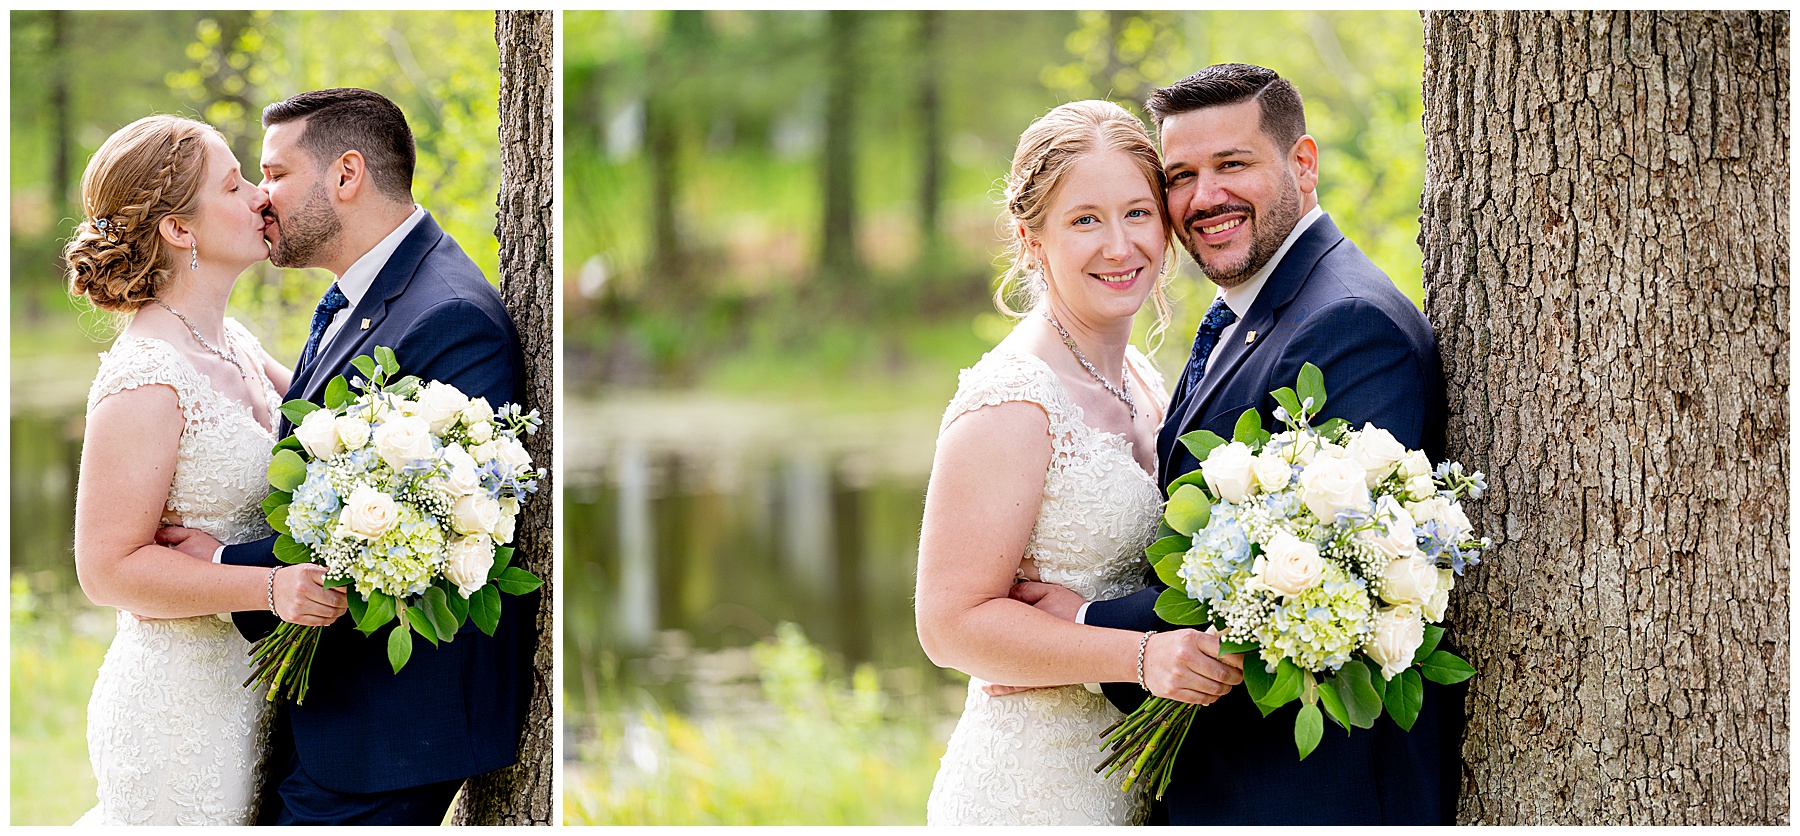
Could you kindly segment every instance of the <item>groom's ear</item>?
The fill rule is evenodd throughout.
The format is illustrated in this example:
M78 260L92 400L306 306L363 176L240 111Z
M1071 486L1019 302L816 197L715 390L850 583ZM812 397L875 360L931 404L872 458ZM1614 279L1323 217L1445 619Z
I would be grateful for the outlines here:
M368 174L365 160L359 151L350 150L345 152L336 160L330 173L337 196L341 202L354 199L366 183Z
M1295 143L1289 153L1289 163L1293 167L1298 187L1302 193L1315 193L1319 177L1319 155L1316 141L1309 135L1302 135Z

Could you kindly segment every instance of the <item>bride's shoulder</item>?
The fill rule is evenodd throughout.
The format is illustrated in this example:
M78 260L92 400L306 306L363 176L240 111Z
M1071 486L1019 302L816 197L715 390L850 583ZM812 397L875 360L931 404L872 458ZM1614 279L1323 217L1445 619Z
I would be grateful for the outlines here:
M163 385L173 389L184 403L200 383L192 366L170 345L161 339L126 334L120 336L109 349L100 354L100 367L90 388L87 405L89 410L109 395L150 385Z
M1029 402L1042 407L1053 423L1070 412L1067 396L1050 366L1041 358L1032 353L1003 344L987 353L972 366L960 371L958 388L940 425L940 431L960 415L985 407L1011 402Z

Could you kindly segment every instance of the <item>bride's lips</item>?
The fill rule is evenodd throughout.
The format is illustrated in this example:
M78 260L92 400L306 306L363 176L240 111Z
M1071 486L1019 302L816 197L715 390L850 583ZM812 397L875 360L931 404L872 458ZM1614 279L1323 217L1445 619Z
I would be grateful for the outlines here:
M1144 266L1130 269L1101 272L1089 272L1089 276L1099 281L1108 288L1123 290L1134 286L1137 280L1145 271Z

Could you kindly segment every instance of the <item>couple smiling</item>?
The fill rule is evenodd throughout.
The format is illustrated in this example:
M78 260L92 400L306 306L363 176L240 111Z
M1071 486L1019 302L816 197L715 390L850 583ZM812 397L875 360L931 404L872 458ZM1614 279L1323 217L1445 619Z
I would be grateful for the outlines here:
M516 332L497 292L459 247L411 197L416 147L400 108L376 92L340 88L303 93L265 108L261 186L248 182L220 133L206 124L171 116L149 116L119 130L93 155L81 183L86 217L64 249L71 291L119 317L122 328L90 388L75 513L75 560L82 589L95 604L118 608L117 628L89 701L87 740L99 797L83 824L439 823L465 777L513 764L530 683L530 606L505 608L492 638L470 628L453 643L416 648L403 672L390 670L384 641L357 634L347 618L344 591L324 588L322 566L279 562L262 508L272 447L293 430L278 408L288 398L319 401L333 376L354 374L350 360L383 345L394 349L409 374L445 381L492 404L520 402L523 363ZM312 316L309 338L292 374L224 311L238 275L266 257L278 266L327 268L336 278ZM249 641L271 634L279 621L322 627L318 666L305 704L272 708L262 689L247 690Z
M1255 407L1267 422L1276 410L1270 391L1293 384L1303 363L1319 366L1332 394L1323 416L1383 426L1405 447L1442 453L1442 387L1434 337L1424 317L1331 221L1318 205L1319 152L1306 130L1300 93L1272 70L1222 63L1153 93L1146 104L1161 134L1161 157L1140 122L1112 102L1086 101L1059 106L1024 131L1004 193L1013 262L996 297L1001 310L1021 317L1011 334L967 371L943 418L923 516L917 600L918 632L932 661L971 674L968 697L927 803L930 823L1437 824L1452 813L1456 778L1441 774L1439 695L1429 693L1411 734L1386 721L1344 736L1329 732L1306 761L1297 761L1292 738L1294 703L1264 719L1240 686L1245 658L1221 652L1216 636L1166 624L1153 611L1160 586L1145 561L1169 483L1200 466L1176 438L1201 428L1229 438L1241 413ZM1093 771L1102 758L1101 732L1151 694L1204 706L1180 751L1165 803L1153 806L1142 781L1131 792ZM1162 378L1130 341L1133 319L1146 299L1155 298L1158 331L1169 319L1164 289L1171 224L1178 240L1221 292L1201 321L1186 368L1168 395ZM1103 682L1104 697L1075 683Z

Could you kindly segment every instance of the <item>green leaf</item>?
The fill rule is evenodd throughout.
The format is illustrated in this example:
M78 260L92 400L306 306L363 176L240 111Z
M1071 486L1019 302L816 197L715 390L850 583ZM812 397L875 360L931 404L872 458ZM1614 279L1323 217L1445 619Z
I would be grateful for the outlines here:
M502 546L495 549L494 562L488 573L488 578L492 579L498 576L506 569L514 555L515 547Z
M1413 660L1414 664L1421 663L1434 652L1446 632L1445 628L1437 625L1425 625L1423 642L1415 653Z
M1170 526L1183 535L1191 536L1195 532L1204 528L1210 520L1211 499L1206 492L1192 485L1186 485L1172 493L1164 517Z
M1289 420L1297 423L1301 415L1300 400L1292 389L1284 387L1271 393L1272 397L1283 410L1290 416Z
M388 383L383 390L401 397L409 397L420 387L422 382L420 378L408 375L396 381Z
M1161 592L1155 603L1154 609L1157 616L1171 624L1187 626L1203 625L1210 622L1210 613L1206 606L1187 597L1181 587L1171 587Z
M297 452L290 450L283 450L273 456L267 470L268 482L279 491L291 492L303 482L306 476L306 463Z
M1244 411L1240 416L1234 428L1233 439L1253 448L1267 441L1270 434L1263 429L1261 417L1256 409L1252 408Z
M392 349L384 346L377 346L374 350L374 358L381 366L387 376L391 377L397 373L399 369L396 355Z
M1408 668L1390 682L1384 702L1388 713L1399 727L1409 732L1422 708L1423 700L1423 684L1419 673L1416 669Z
M1277 708L1298 698L1302 687L1303 679L1300 669L1290 660L1282 659L1279 665L1272 684L1260 701L1265 716Z
M270 528L281 534L292 534L287 521L290 504L283 504L265 514L265 518Z
M1178 572L1185 560L1186 552L1172 552L1151 558L1151 564L1158 578L1163 584L1172 588L1184 588L1184 581L1179 577Z
M364 619L368 604L366 598L353 590L346 595L348 611L354 623L359 625ZM331 587L328 582L327 587Z
M1462 659L1446 651L1439 650L1432 653L1420 664L1423 677L1439 684L1449 685L1464 681L1472 676L1475 672L1474 668Z
M1326 440L1337 441L1343 431L1349 429L1349 422L1340 417L1334 417L1314 426L1314 431Z
M291 434L282 438L273 448L273 452L278 453L284 450L291 450L297 453L303 452L304 448L298 437Z
M261 510L264 512L265 516L271 513L275 508L287 505L291 503L291 493L278 491L272 493L263 500L261 504Z
M1184 474L1172 481L1167 488L1167 494L1172 495L1183 486L1192 485L1202 489L1206 489L1203 471L1195 469Z
M404 619L392 629L388 638L387 647L388 658L394 672L398 673L410 659L413 643L411 634Z
M404 620L409 623L413 630L423 637L434 646L438 646L439 638L435 633L435 628L420 606L407 606L403 610L405 616Z
M1313 402L1307 413L1314 415L1319 414L1326 402L1326 394L1321 370L1313 364L1305 363L1299 373L1297 383L1298 397L1303 404L1309 397Z
M396 609L395 599L390 595L377 591L370 591L366 597L367 601L363 614L356 619L356 628L366 636L370 636L378 629L394 618Z
M341 375L333 377L327 385L324 397L325 406L335 411L345 406L350 399L348 381Z
M477 591L470 599L470 616L480 630L488 636L493 636L501 613L501 600L499 590L490 584Z
M446 642L452 641L458 624L448 602L445 590L435 585L425 589L421 608L433 626L433 630L440 640Z
M1384 704L1386 700L1386 691L1389 686L1389 680L1382 676L1380 667L1371 663L1368 668L1371 672L1370 683L1378 699Z
M504 593L517 596L529 593L539 588L543 582L536 576L518 567L509 567L492 580L492 584L497 586Z
M1295 721L1294 737L1299 757L1302 761L1314 751L1322 739L1323 727L1323 720L1317 705L1306 705L1300 709Z
M354 579L347 576L342 577L328 578L323 582L323 587L328 589L349 587L354 584Z
M1317 690L1319 701L1328 715L1341 727L1348 733L1351 725L1348 713L1335 687L1328 681L1320 684Z
M1195 457L1197 461L1204 461L1212 449L1227 444L1226 440L1209 430L1197 430L1180 436L1178 439Z
M299 425L307 415L321 408L318 404L302 399L295 399L284 402L278 409L292 424Z
M313 563L314 557L310 548L296 540L290 534L282 534L277 539L272 550L275 557L285 564Z
M1181 534L1169 526L1166 520L1159 518L1158 523L1158 528L1154 539L1161 539L1165 537L1178 535Z
M1266 671L1265 666L1260 658L1246 658L1243 671L1245 688L1254 703L1261 707L1276 678L1276 674ZM1265 709L1263 713L1265 717L1271 709Z
M365 379L371 379L374 377L376 368L376 361L371 357L367 355L362 355L354 358L351 362L352 366L360 372Z
M1222 640L1220 643L1220 652L1224 654L1240 653L1247 654L1253 651L1258 650L1260 646L1252 642L1231 642Z
M1371 728L1381 712L1382 705L1380 697L1371 684L1369 668L1361 661L1353 660L1344 664L1328 682L1344 708L1350 725L1360 728Z

